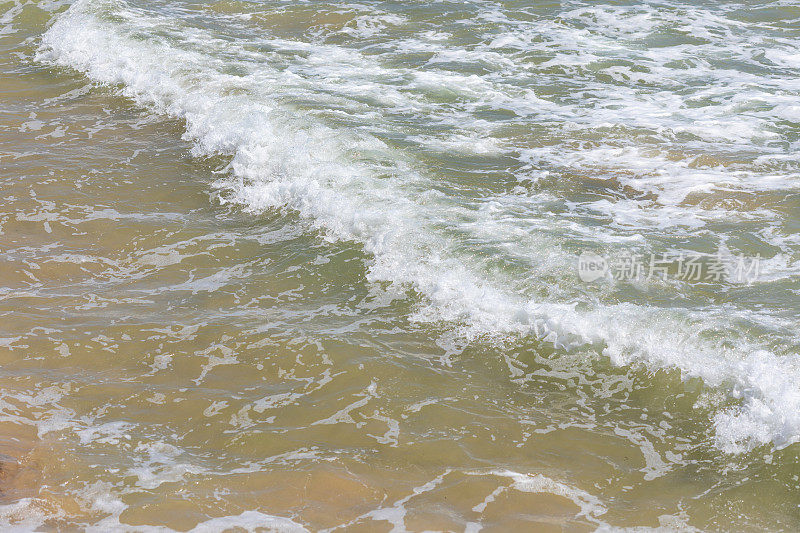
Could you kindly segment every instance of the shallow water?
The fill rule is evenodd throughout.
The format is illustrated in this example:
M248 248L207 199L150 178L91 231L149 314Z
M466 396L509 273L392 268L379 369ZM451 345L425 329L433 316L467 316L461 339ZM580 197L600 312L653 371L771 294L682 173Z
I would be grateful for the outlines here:
M215 531L227 528L389 530L576 530L643 528L764 531L800 528L800 236L800 9L793 3L619 2L188 2L79 0L71 2L9 2L0 6L0 170L0 452L7 454L0 516L6 528ZM584 281L578 264L589 252L615 266L594 282ZM664 276L625 276L620 266L630 256L647 272L655 257L667 266ZM703 265L701 280L680 274L686 258ZM737 278L737 260L758 267ZM713 277L715 259L728 269Z

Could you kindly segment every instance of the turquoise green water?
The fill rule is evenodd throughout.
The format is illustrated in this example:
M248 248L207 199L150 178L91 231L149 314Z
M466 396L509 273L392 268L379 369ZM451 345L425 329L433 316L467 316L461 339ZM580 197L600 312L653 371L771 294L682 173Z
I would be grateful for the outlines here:
M273 2L80 2L10 2L0 6L0 94L0 194L0 452L5 453L0 520L22 530L469 530L794 530L800 527L800 355L798 337L800 182L800 9L791 3Z

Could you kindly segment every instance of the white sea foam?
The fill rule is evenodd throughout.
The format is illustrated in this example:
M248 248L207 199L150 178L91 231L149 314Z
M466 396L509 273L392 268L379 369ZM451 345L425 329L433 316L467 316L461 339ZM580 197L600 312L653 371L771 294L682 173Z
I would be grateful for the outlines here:
M551 479L541 474L527 474L506 470L486 472L470 472L469 475L490 475L511 479L513 483L509 486L502 485L485 498L483 502L475 506L473 510L481 513L496 499L498 495L510 489L530 493L542 493L551 494L565 498L573 502L580 510L577 516L583 516L595 519L608 511L599 498L582 490Z
M134 527L121 521L120 516L129 507L119 498L111 483L99 481L85 487L80 494L80 499L87 508L107 514L98 523L84 525L87 531L117 531L121 532L134 530L150 533L169 533L176 530L163 526L139 525ZM280 533L299 533L309 531L296 522L288 518L268 514L250 509L239 514L210 518L194 526L189 532L202 533L233 529L251 532L260 531L268 531ZM14 524L9 531L24 531L24 527L46 523L42 512L37 512L31 501L23 500L12 506L0 507L0 521L7 517L12 519ZM27 517L23 520L18 519L17 514ZM47 517L53 519L52 515Z
M307 532L308 530L299 524L287 518L270 515L256 511L246 511L238 515L222 517L210 519L196 526L190 530L193 533L212 533L217 531L235 529L242 529L246 531L269 531L281 533L290 533Z
M533 240L509 207L516 202L512 194L489 198L473 185L473 195L430 194L441 184L420 169L413 157L380 139L391 137L392 121L375 109L389 108L399 115L427 112L440 126L468 125L428 143L423 135L408 138L435 149L457 146L489 126L473 114L486 109L503 110L581 132L619 127L647 129L667 136L690 135L699 143L760 146L779 135L768 127L773 116L768 110L745 116L733 111L741 103L732 96L758 76L715 70L704 63L700 71L714 74L725 90L705 97L727 99L725 105L709 108L687 106L688 99L664 91L639 93L634 89L603 90L593 78L586 82L603 96L582 108L575 102L556 103L503 79L446 71L448 62L480 62L483 68L523 75L532 67L508 60L497 49L524 47L536 37L559 49L559 39L582 51L575 57L556 56L546 67L587 75L590 65L618 47L615 38L638 39L660 15L650 8L631 19L646 25L635 31L609 11L585 10L567 16L589 21L589 30L519 27L515 39L503 35L490 42L491 53L449 52L428 40L434 54L427 70L391 69L359 52L339 46L278 39L257 39L252 42L295 58L293 63L274 51L265 59L244 46L116 1L80 0L45 33L39 58L80 70L98 82L121 86L122 93L157 112L184 120L196 155L228 154L230 176L218 184L228 192L226 198L254 211L289 208L303 215L332 239L359 242L371 257L369 280L414 289L426 297L413 318L463 324L465 337L517 334L541 336L563 349L592 346L620 365L638 362L653 368L673 368L731 391L742 403L715 416L719 446L732 452L765 442L781 447L800 440L800 372L796 353L777 355L744 341L733 347L703 335L732 328L730 321L709 311L665 310L636 303L580 304L570 298L532 299L526 295L526 280L493 280L482 255L463 251L453 232L478 240L478 248L495 239L508 256L542 268L532 277L571 268L572 256L550 235ZM775 174L773 182L751 172L692 165L688 158L675 162L663 152L597 142L593 146L537 148L511 139L476 146L475 153L520 154L532 170L547 164L623 170L614 174L623 185L658 198L649 212L638 204L587 202L581 207L607 213L619 225L647 230L647 223L693 231L707 223L683 207L688 195L727 188L779 190L796 180L791 173ZM327 125L325 115L338 106L360 119L349 129ZM783 77L748 95L749 100L774 98L773 89L792 90L797 84ZM705 25L710 40L721 21L695 11L686 24ZM358 30L366 37L402 21L386 17ZM302 113L286 102L316 96L322 106ZM575 296L573 277L561 274L558 291ZM444 94L458 95L453 107L439 108L434 97ZM650 63L652 80L664 74L664 57ZM191 290L207 290L220 280L201 280ZM399 76L409 81L407 88L390 82ZM597 228L610 241L622 235ZM551 218L545 214L535 222L543 224ZM669 77L684 74L669 68ZM546 197L527 197L533 204ZM628 74L616 69L611 77Z

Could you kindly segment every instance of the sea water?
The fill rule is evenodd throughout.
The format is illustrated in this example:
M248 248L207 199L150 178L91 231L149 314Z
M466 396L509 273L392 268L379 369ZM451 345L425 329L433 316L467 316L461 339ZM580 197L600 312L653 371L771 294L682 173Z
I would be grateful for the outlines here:
M620 528L791 530L800 527L800 8L795 2L614 1L303 1L17 0L0 5L0 170L0 451L8 455L0 516L8 527L54 529L218 531L226 528L294 530L614 530Z

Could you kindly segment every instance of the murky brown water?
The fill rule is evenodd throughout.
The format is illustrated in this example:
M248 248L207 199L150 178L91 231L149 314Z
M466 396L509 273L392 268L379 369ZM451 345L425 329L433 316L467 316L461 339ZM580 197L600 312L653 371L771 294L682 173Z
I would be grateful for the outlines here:
M186 125L131 101L117 86L95 85L81 73L34 60L43 32L66 4L5 3L0 15L11 18L0 35L0 198L0 451L8 456L0 510L5 527L147 531L160 526L177 530L340 528L355 531L413 530L578 531L632 527L723 530L792 530L800 526L799 447L760 445L733 455L720 450L711 420L720 410L737 404L726 392L672 368L654 371L641 364L615 366L591 345L563 351L536 337L465 335L450 321L418 321L422 289L399 290L371 277L372 254L354 240L336 240L296 209L255 209L219 200L227 194L215 185L231 158L192 155L192 140L182 138Z

